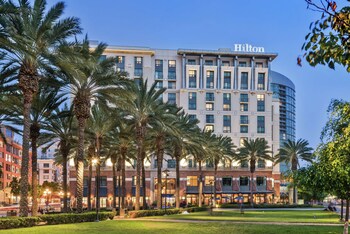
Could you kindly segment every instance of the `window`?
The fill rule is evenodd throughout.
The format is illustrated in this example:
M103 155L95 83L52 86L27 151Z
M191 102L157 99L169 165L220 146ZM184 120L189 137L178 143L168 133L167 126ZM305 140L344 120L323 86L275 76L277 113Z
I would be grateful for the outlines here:
M212 66L213 66L213 60L205 60L205 64L203 65Z
M175 68L176 66L176 60L169 60L168 63L168 67L171 68Z
M248 124L248 116L246 115L241 115L240 118L240 124Z
M261 112L265 111L265 95L261 94L258 94L257 97L257 111Z
M240 140L240 147L243 147L244 145L244 141L247 141L249 139L246 137L241 137Z
M196 176L187 176L187 186L198 186L198 177Z
M49 168L50 166L50 164L48 163L43 163L43 167L45 168Z
M89 177L85 176L83 178L83 187L88 187L88 178Z
M231 131L231 116L229 115L223 115L223 132L226 133L230 133Z
M228 61L222 61L222 66L230 66L230 62Z
M47 174L51 172L48 170L43 170L43 173Z
M206 88L214 88L214 71L207 71L206 76Z
M206 101L214 102L212 101L216 100L214 98L214 93L210 93L212 92L208 93L210 92L206 93Z
M244 112L247 111L248 111L248 103L241 103L240 106L240 111Z
M214 130L214 125L206 125L205 128L206 133L207 132L211 131L212 133Z
M141 77L143 74L143 69L141 68L135 68L134 71L134 76L136 76Z
M256 66L255 67L259 68L263 68L263 63L259 62L256 62Z
M168 81L168 89L176 89L176 82L172 82Z
M171 80L176 80L176 71L168 71L168 79Z
M176 93L168 93L168 103L174 105L176 104Z
M242 72L241 75L241 89L243 90L247 90L248 88L248 73L246 72Z
M189 159L188 162L188 167L191 168L196 168L197 167L197 163L196 160L192 159Z
M214 115L206 115L206 123L214 123Z
M48 180L50 178L49 175L44 175L43 178L44 180Z
M100 179L100 187L107 187L107 177L105 176L101 176Z
M141 57L135 57L134 60L134 76L138 76L138 77L143 75L143 58Z
M176 166L176 161L173 159L169 159L167 162L167 168L175 168Z
M188 59L187 62L188 65L196 65L196 60L194 59Z
M141 63L141 66L143 62L143 58L141 57L135 57L135 62L134 60L135 64L136 65L140 65Z
M241 61L239 63L239 67L247 67L247 62Z
M156 81L156 88L163 88L163 81Z
M223 110L226 111L230 111L231 109L231 94L229 93L223 93Z
M155 62L155 67L157 68L161 68L163 71L163 60L156 59Z
M266 184L265 181L266 181L266 177L257 176L256 178L257 186L262 186Z
M196 70L189 70L189 88L196 88L197 86L197 80L196 76L197 72Z
M248 186L249 184L249 178L246 176L241 176L240 179L240 186Z
M258 159L258 168L265 168L265 160L261 159Z
M137 180L136 182L136 180L137 176L132 176L132 186L135 187L136 185ZM142 188L142 178L140 175L140 184Z
M265 133L265 116L257 116L257 133Z
M214 109L214 103L206 103L206 110L209 111L213 111Z
M248 133L248 125L241 125L240 128L240 133Z
M240 102L248 102L249 101L248 96L248 94L240 94Z
M196 110L196 93L194 92L189 92L188 101L189 99L189 105L188 109L191 110Z
M258 85L257 89L260 90L265 90L265 73L258 73Z
M119 71L124 71L125 69L125 57L123 56L118 56L116 57L116 61L117 71L121 72Z
M232 178L230 177L223 177L222 180L222 185L225 186L232 186Z
M196 120L197 119L195 114L189 114L189 119L192 120Z
M214 176L205 176L205 186L213 186L214 184Z
M163 79L163 71L155 71L155 79Z
M227 89L231 89L231 72L229 72L225 71L224 74L224 87L222 88Z

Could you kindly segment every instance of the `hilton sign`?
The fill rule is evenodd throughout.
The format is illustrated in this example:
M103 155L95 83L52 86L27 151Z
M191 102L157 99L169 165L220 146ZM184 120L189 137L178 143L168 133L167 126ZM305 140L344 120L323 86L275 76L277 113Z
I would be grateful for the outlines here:
M241 52L251 52L264 53L265 51L264 47L256 47L249 44L234 44L234 51Z

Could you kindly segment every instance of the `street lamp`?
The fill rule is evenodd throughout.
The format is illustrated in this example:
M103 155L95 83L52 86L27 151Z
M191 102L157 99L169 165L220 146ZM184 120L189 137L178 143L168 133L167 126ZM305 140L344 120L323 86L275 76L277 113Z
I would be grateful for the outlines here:
M98 158L94 158L92 161L93 165L96 165L96 196L96 222L99 222L99 216L100 200L99 194L100 180L99 182L100 174L100 163Z
M165 176L165 213L166 215L167 201L167 179L169 171L168 169L165 169L163 172Z

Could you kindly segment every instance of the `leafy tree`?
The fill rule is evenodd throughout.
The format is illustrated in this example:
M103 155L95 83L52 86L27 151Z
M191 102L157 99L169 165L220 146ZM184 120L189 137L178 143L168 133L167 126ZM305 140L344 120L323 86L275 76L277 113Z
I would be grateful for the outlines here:
M320 12L322 17L309 25L310 32L306 35L304 44L302 48L305 52L305 56L307 61L310 65L315 66L319 64L326 65L332 69L334 69L336 63L344 66L350 73L350 53L349 49L350 43L350 10L349 6L345 6L339 10L335 1L329 0L322 0L318 1L312 0L305 0L309 9Z
M10 182L9 186L11 189L11 193L16 196L19 196L21 191L20 184L20 180L17 179L17 177L13 177L11 182Z
M293 172L297 170L300 165L300 160L303 160L311 163L314 158L314 156L311 151L313 150L312 148L308 146L309 144L307 140L302 139L298 139L297 141L288 140L288 141L284 143L282 147L279 149L279 153L275 156L275 164L282 162L285 162L291 166L291 171ZM296 201L296 187L294 182L293 187L293 202L295 205Z
M239 153L236 158L241 161L244 160L248 160L249 162L251 175L250 182L250 200L252 208L253 206L253 189L254 175L256 168L256 163L257 163L259 159L264 160L268 160L273 161L273 157L271 156L272 152L268 149L270 148L268 145L267 141L263 138L258 138L254 139L244 140L243 145L239 150Z
M39 90L39 84L49 74L53 72L54 58L57 54L57 46L64 40L81 32L78 19L74 17L61 19L66 5L62 2L55 3L48 11L45 0L35 0L32 6L29 0L19 0L17 5L11 1L0 1L0 8L4 11L1 15L0 26L1 30L0 37L0 52L2 68L2 73L7 75L8 79L17 78L18 83L18 87L21 91L23 96L23 116L24 120L23 135L23 148L21 172L21 187L20 216L28 216L28 184L30 128L30 112L33 99Z

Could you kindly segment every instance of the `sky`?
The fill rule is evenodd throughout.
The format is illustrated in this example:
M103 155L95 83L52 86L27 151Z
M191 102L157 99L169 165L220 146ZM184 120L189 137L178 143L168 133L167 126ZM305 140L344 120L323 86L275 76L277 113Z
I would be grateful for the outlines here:
M327 107L332 99L342 99L350 101L350 82L349 75L343 67L337 66L335 71L323 66L310 67L304 59L301 67L297 66L297 57L304 55L301 49L305 36L309 31L310 23L320 18L320 14L307 9L305 1L301 0L243 0L147 0L66 0L66 6L65 16L74 16L80 18L84 32L90 39L104 42L110 45L133 46L143 46L162 49L176 49L180 48L195 49L205 49L232 48L235 43L246 43L265 48L265 52L274 52L279 54L272 64L272 69L283 74L291 79L296 87L296 137L308 140L313 148L320 144L320 133L327 120ZM56 4L57 0L48 0L49 5ZM342 4L342 0L338 0L338 5Z

